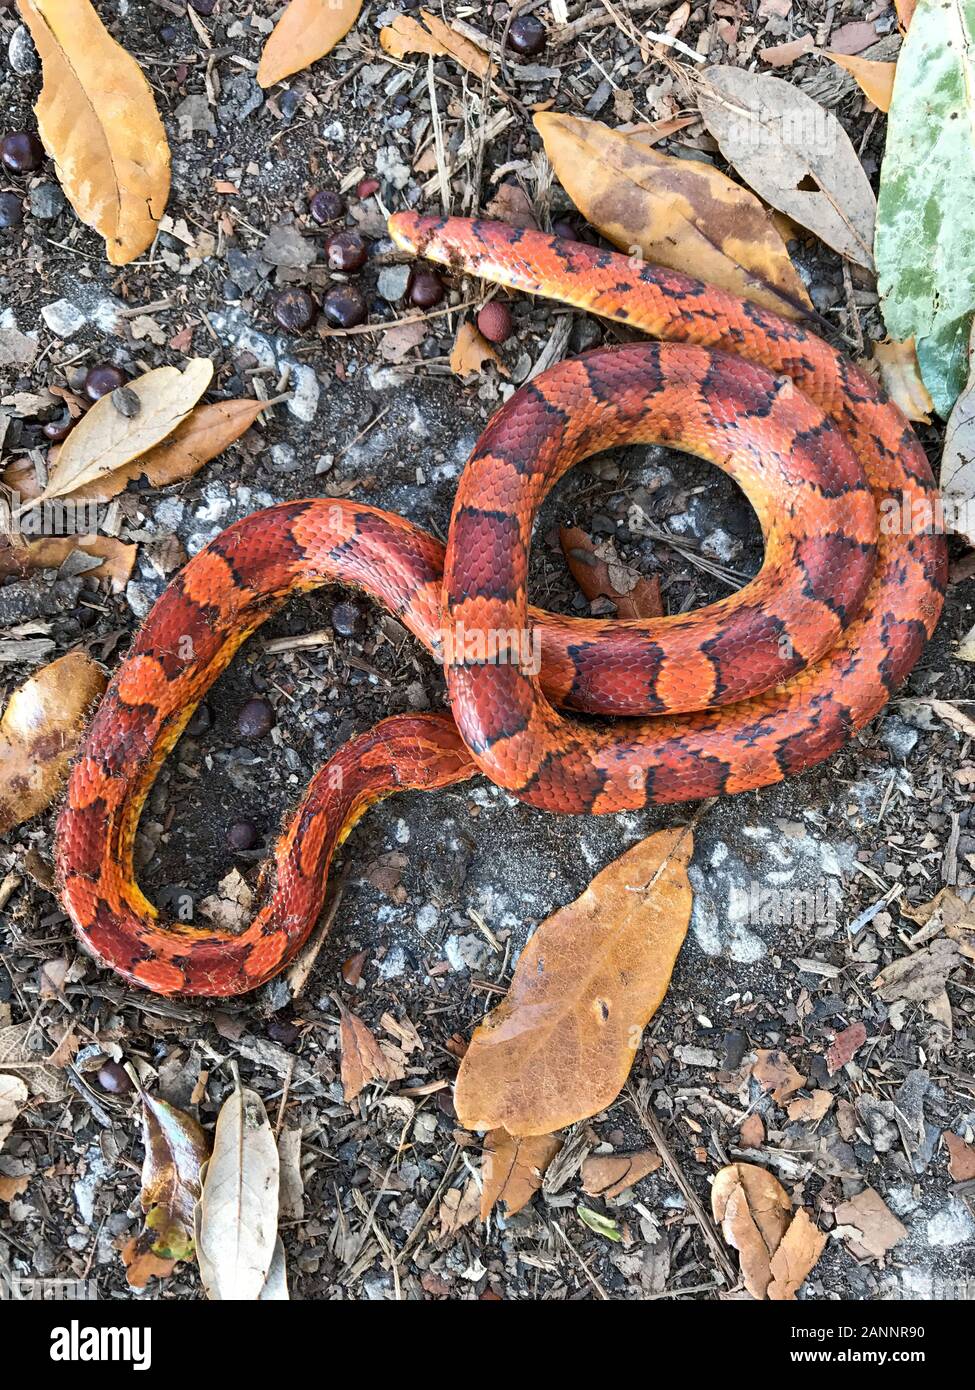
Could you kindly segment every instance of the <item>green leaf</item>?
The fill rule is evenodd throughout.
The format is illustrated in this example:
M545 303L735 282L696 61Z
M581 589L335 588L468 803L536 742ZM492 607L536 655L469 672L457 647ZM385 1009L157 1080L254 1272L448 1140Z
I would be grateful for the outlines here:
M965 380L965 347L968 323L975 305L975 156L975 0L919 0L898 61L879 191L875 249L879 288L887 330L894 339L915 338L922 375L941 415L947 415Z
M581 1204L577 1208L577 1215L584 1224L597 1234L611 1241L618 1243L623 1239L617 1222Z

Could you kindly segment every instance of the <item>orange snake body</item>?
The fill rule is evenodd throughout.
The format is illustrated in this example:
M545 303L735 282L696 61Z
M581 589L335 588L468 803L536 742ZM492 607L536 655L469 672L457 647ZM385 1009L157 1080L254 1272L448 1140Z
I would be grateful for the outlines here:
M398 214L389 229L400 246L461 271L625 322L662 341L597 351L553 367L517 392L490 421L468 462L455 499L447 547L399 516L330 498L284 503L244 518L192 558L156 603L111 683L73 769L55 843L61 898L84 946L127 980L163 994L239 994L270 979L297 953L321 912L330 857L367 806L399 788L437 789L479 771L530 804L549 811L607 813L764 787L828 758L880 710L917 660L940 615L946 581L946 542L933 528L935 487L928 461L908 422L870 377L805 328L688 277L589 246L499 224ZM161 918L134 881L133 842L145 796L200 699L247 637L296 591L332 582L356 585L380 601L444 661L451 714L393 716L344 746L314 778L262 872L257 915L242 933ZM600 449L636 441L667 444L711 460L739 480L762 522L767 554L760 575L737 594L687 616L621 622L571 619L528 608L526 583L532 523L545 495L569 466ZM630 717L625 722L580 720L563 708Z

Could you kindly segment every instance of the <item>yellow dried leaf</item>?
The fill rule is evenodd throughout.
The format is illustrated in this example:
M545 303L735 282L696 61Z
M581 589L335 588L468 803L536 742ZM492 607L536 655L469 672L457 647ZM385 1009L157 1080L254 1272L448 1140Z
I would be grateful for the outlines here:
M41 140L56 163L60 184L80 219L105 237L107 259L114 265L127 264L151 245L165 208L170 188L170 156L167 140L150 87L136 61L112 39L88 0L18 0L20 11L29 28L42 62L44 85L35 108Z
M62 496L111 475L167 438L185 419L210 382L214 366L208 358L190 359L182 372L171 366L158 368L129 383L125 389L138 399L139 407L134 415L124 414L115 403L114 393L98 400L75 428L61 448L41 498Z
M498 1201L504 1201L508 1217L522 1209L541 1186L545 1171L562 1147L562 1140L554 1135L514 1137L501 1127L489 1132L485 1138L481 1172L482 1186L480 1205L480 1219L485 1222Z
M930 423L930 413L935 409L933 401L922 379L915 349L914 338L901 341L891 339L873 344L873 358L868 364L880 380L885 390L910 420L923 423Z
M507 368L498 354L483 336L472 322L466 321L459 325L450 359L451 370L455 375L464 378L481 370L485 362L493 362L500 372L508 376Z
M896 70L896 62L880 61L824 50L824 55L851 74L869 100L884 113L889 111L892 98L894 78Z
M241 437L271 402L242 398L202 405L193 410L165 440L141 456L125 478L145 474L152 486L162 486L188 478Z
M652 148L638 135L624 134L600 123L560 113L541 113L534 118L548 156L564 188L586 217L615 245L646 260L696 276L790 318L800 318L812 308L808 294L764 205L750 192L707 164L665 156Z
M263 50L257 72L257 82L265 88L307 67L328 53L348 32L356 22L364 0L292 0L268 38Z
M515 1135L545 1135L596 1113L612 1102L625 1082L645 1026L663 999L689 923L693 896L686 872L694 844L689 828L661 831L638 844L596 876L583 895L542 922L522 953L507 997L476 1029L458 1074L454 1104L462 1124L471 1129L503 1128Z
M426 10L420 10L426 29L416 20L404 14L397 15L392 24L380 31L380 44L393 58L402 59L409 53L421 53L436 57L451 57L467 70L480 78L494 75L496 69L487 54L473 43L457 33L441 20Z
M62 789L70 761L78 745L87 713L105 688L106 678L98 665L85 654L75 650L48 665L12 693L0 721L0 835L42 811Z

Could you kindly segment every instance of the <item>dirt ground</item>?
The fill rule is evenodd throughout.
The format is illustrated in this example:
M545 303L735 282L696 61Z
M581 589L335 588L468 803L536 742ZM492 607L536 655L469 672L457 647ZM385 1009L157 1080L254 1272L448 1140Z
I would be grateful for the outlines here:
M768 1165L831 1238L802 1296L817 1299L953 1298L975 1281L973 1186L952 1182L942 1135L975 1130L973 991L970 971L957 970L947 985L947 1011L884 1003L869 984L918 928L897 907L925 903L948 884L970 899L975 878L973 745L917 699L968 699L972 685L953 648L974 623L972 578L953 584L939 630L904 690L862 735L821 768L768 791L723 800L702 817L693 860L694 918L668 996L647 1031L627 1088L610 1110L577 1127L530 1208L452 1229L449 1210L477 1174L479 1138L458 1128L448 1088L403 1095L456 1074L455 1045L500 998L530 931L640 837L687 820L695 807L598 818L558 818L536 813L480 779L438 795L402 794L370 812L348 840L336 876L343 888L330 937L297 1001L279 983L223 1007L167 1002L125 988L77 952L67 919L42 883L51 852L52 814L20 826L0 849L0 1030L22 1023L38 1060L73 1033L79 1047L66 1068L31 1071L32 1103L0 1154L0 1176L28 1180L0 1209L0 1266L45 1277L93 1280L101 1297L201 1298L195 1267L183 1266L139 1295L128 1287L118 1246L139 1229L140 1122L132 1094L107 1094L96 1078L103 1058L137 1060L161 1092L211 1125L232 1084L231 1060L277 1121L302 1130L303 1211L283 1226L294 1299L717 1297L721 1270L668 1163L616 1200L582 1196L578 1168L589 1151L647 1147L641 1116L652 1110L686 1183L707 1205L709 1177L737 1155ZM176 565L233 520L277 500L331 493L396 511L443 537L458 477L478 432L509 388L491 369L467 386L449 372L455 317L431 318L424 341L399 364L384 359L382 334L281 336L269 307L278 287L295 279L320 294L332 282L307 197L323 186L346 191L349 222L373 237L373 256L359 277L375 325L401 317L409 306L380 298L378 276L397 262L383 235L382 207L437 206L429 169L430 107L426 59L395 65L378 48L378 29L401 7L368 2L349 39L313 69L262 95L252 75L275 4L220 1L194 24L175 0L98 0L99 13L149 75L174 153L169 217L153 251L122 271L106 265L99 240L64 209L0 233L0 328L38 333L42 352L27 372L5 369L4 393L68 384L95 362L115 362L131 374L197 353L215 360L213 398L298 389L296 396L186 484L158 491L131 484L111 522L140 554L124 593L82 588L47 572L33 598L0 590L4 625L35 621L52 657L79 645L112 669ZM293 604L246 647L209 696L210 728L183 739L152 792L138 840L142 885L156 901L211 895L232 865L251 879L278 824L314 771L347 737L393 712L442 706L440 671L391 617L350 595L326 589ZM729 589L696 561L710 555L724 575L753 575L762 560L759 526L732 484L706 466L662 450L633 449L582 465L546 504L533 557L532 601L563 612L590 611L566 571L552 528L567 522L614 541L623 562L660 577L669 612L701 605ZM541 102L615 123L673 114L673 76L659 57L647 63L599 0L570 2L575 37L514 65L513 89L526 108ZM479 189L472 164L457 162L455 212L490 203L500 169L529 195L543 223L567 204L540 172L539 143L523 111L493 95L487 113L455 65L433 67L452 159L469 121L512 116L484 149ZM865 18L856 4L712 3L694 8L680 36L710 60L751 66L759 48ZM421 1038L402 1082L341 1099L337 996L384 1037L383 1015L411 1021ZM794 250L817 307L849 348L880 333L872 284L807 242ZM615 337L603 324L557 307L519 299L503 358L518 383L548 346L569 354ZM875 181L884 127L849 80L809 54L776 73L808 90L838 115ZM777 1047L831 1104L820 1120L794 1118L750 1077L751 1053ZM834 1211L869 1185L907 1229L884 1259L863 1257ZM29 130L40 81L16 43L17 65L0 56L3 127ZM272 226L290 220L319 256L306 271L271 265L260 254ZM277 723L264 740L242 740L236 716L256 693L272 702ZM442 11L500 40L507 6L445 4ZM859 1020L867 1039L853 1062L830 1075L825 1055L836 1034ZM41 421L11 414L5 460L39 447ZM51 212L53 168L2 183ZM664 152L720 160L699 124L662 144ZM675 5L617 3L640 30L662 31ZM69 336L52 329L39 311L64 299L85 317ZM680 550L631 530L633 502L681 544ZM580 1203L618 1221L622 1240L608 1241L578 1217ZM235 854L227 831L244 818L258 825L260 846ZM357 636L332 630L334 607L351 599L361 610ZM323 630L322 645L269 651L265 640ZM4 695L40 664L4 658ZM749 1149L738 1132L747 1112L762 1116L766 1137ZM893 9L871 9L879 41L896 32ZM0 53L6 54L19 21L0 9ZM364 950L360 984L344 984L341 964ZM376 175L379 196L356 197L361 178ZM941 431L921 430L936 463ZM737 48L720 36L736 13ZM477 290L452 284L454 303Z

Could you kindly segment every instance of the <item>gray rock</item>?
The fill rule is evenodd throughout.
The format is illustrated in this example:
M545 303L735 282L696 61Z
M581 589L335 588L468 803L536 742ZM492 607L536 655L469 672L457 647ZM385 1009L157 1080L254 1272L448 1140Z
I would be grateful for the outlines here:
M126 587L126 600L135 617L141 621L147 616L155 597L148 592L142 584L136 581L130 581Z
M458 971L483 969L490 958L490 948L484 939L474 934L460 935L449 936L444 944L444 953L453 970Z
M320 397L320 386L314 369L306 364L289 362L291 377L292 394L287 403L287 408L292 415L304 423L311 423L317 414Z
M394 302L402 298L406 291L411 269L409 265L392 265L384 268L379 274L377 284L379 294L388 301Z
M404 947L395 944L378 965L378 973L380 978L388 980L401 977L407 972L408 964Z
M21 23L13 32L8 45L8 61L14 72L23 76L34 74L39 71L40 65L39 59L28 29Z
M270 451L270 461L272 469L277 473L288 474L297 470L300 465L293 447L285 442L273 445Z
M919 735L916 729L912 728L896 715L890 715L884 720L881 737L886 746L899 758L906 759L913 750L918 741Z
M975 1223L964 1202L958 1198L953 1198L948 1204L934 1215L927 1223L927 1238L930 1246L949 1247L970 1243L975 1237Z
M291 222L282 221L275 224L266 238L261 249L262 258L270 264L291 269L305 270L316 260L317 252L315 243L301 235Z
M66 198L58 185L53 183L42 183L31 189L29 195L30 213L40 220L52 220L58 216L66 205Z
M175 108L174 115L177 123L180 139L184 141L191 139L196 132L203 132L216 135L217 128L212 111L204 94L190 94Z
M410 169L402 160L399 150L393 145L381 147L376 154L375 169L379 177L387 179L395 189L402 190L410 180Z
M41 308L41 315L50 331L60 338L70 338L86 324L87 319L84 313L66 299L61 299Z

